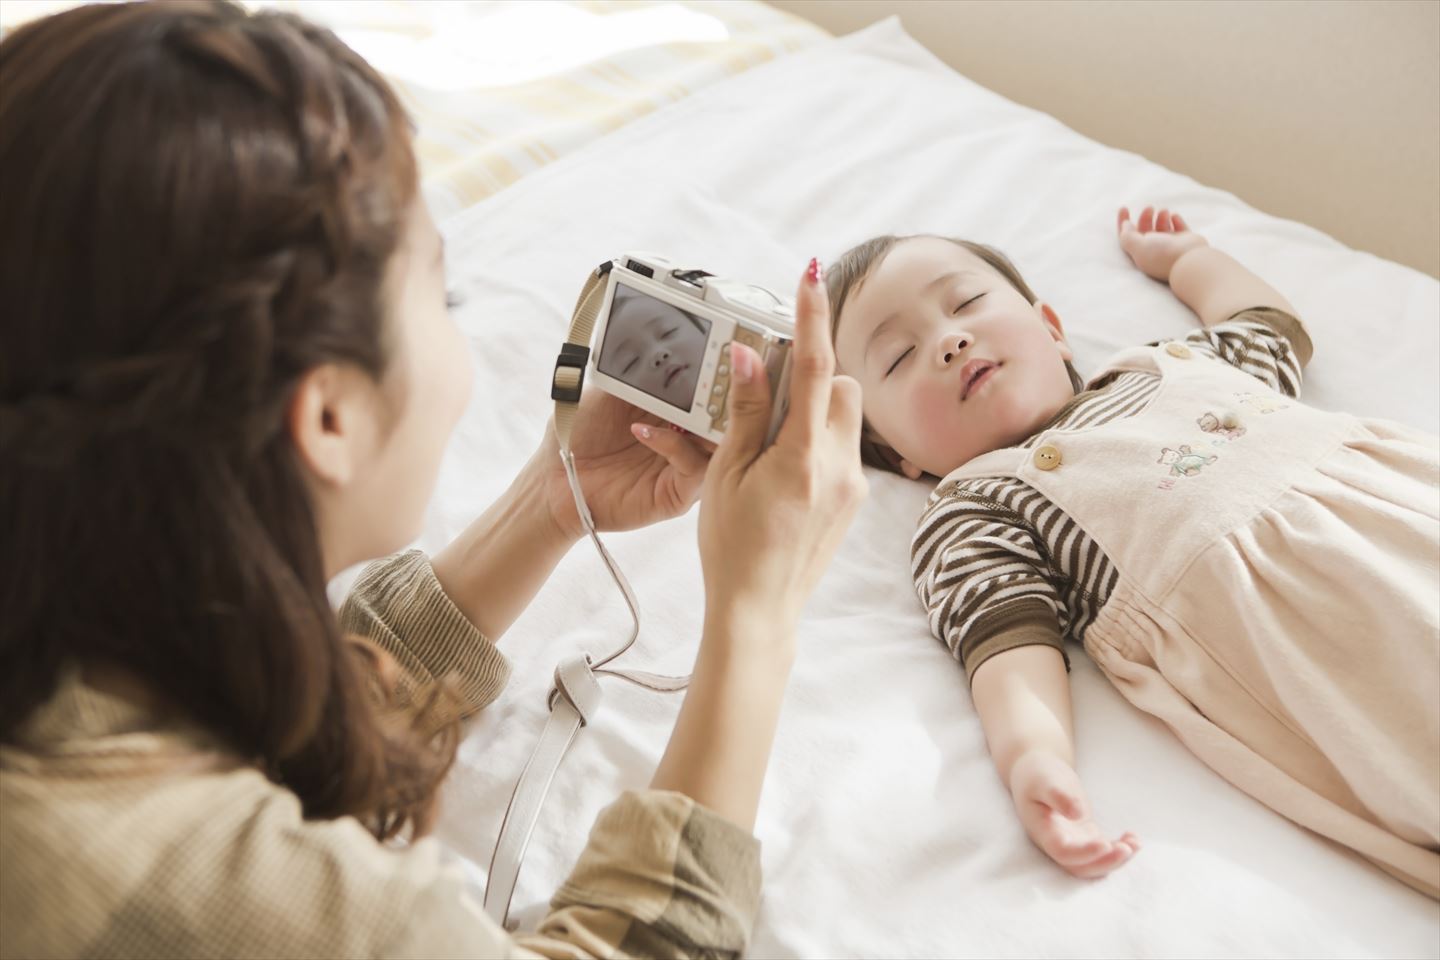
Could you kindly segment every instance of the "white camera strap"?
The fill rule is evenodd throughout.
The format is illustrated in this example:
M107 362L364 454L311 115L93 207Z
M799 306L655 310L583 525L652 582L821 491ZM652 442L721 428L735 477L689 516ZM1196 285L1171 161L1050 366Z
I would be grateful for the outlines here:
M548 695L549 715L538 742L520 776L503 820L490 866L484 898L484 910L499 923L507 926L509 909L523 858L547 792L569 747L580 728L592 722L599 709L603 695L596 675L610 675L662 693L685 690L691 678L668 676L607 666L633 646L640 630L638 605L627 580L598 536L581 487L570 447L571 431L581 395L592 330L603 298L611 264L607 262L592 272L581 293L552 380L552 398L556 401L554 420L560 454L582 524L625 599L634 626L627 640L617 649L597 661L584 652L565 659L555 668L554 685Z

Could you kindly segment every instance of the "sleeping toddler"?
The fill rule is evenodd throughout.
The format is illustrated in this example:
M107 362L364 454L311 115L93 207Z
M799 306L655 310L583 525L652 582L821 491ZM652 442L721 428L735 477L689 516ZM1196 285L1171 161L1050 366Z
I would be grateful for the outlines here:
M864 460L912 479L940 478L912 541L912 574L932 628L964 666L996 768L1032 841L1071 874L1095 878L1120 866L1140 848L1130 832L1110 840L1097 828L1075 767L1065 640L1078 642L1131 703L1165 722L1192 751L1232 783L1301 825L1348 846L1431 897L1440 894L1440 465L1435 438L1395 424L1313 409L1298 399L1311 339L1286 298L1189 228L1179 213L1146 208L1136 221L1119 211L1118 242L1138 269L1169 287L1202 323L1187 337L1126 350L1082 381L1056 311L1038 299L1005 256L981 244L930 236L876 238L847 251L828 272L838 366L863 385Z

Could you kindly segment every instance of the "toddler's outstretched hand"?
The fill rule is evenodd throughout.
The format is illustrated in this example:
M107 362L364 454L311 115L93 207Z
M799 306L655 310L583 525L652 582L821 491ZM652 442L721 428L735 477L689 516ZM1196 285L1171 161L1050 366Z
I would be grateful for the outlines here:
M1053 753L1036 750L1022 755L1011 768L1010 785L1017 812L1031 840L1066 871L1079 878L1096 878L1106 875L1129 860L1141 848L1138 839L1128 832L1113 841L1105 839L1091 815L1079 777L1071 765Z
M1131 223L1128 208L1120 207L1117 224L1120 245L1136 266L1149 277L1168 283L1172 267L1186 252L1209 244L1202 236L1190 230L1180 215L1163 208L1157 214L1153 208L1147 206L1142 210L1137 223Z

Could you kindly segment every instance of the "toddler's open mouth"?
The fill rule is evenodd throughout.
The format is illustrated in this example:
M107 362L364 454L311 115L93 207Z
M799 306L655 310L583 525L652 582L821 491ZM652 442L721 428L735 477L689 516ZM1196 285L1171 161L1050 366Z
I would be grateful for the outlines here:
M961 401L965 400L990 378L993 373L1000 368L1001 364L987 360L978 359L969 361L961 371L962 386Z

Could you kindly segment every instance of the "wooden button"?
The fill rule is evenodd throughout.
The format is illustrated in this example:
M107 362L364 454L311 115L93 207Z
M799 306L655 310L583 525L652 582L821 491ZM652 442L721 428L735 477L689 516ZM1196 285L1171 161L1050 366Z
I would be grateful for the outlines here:
M1047 472L1055 469L1062 463L1062 457L1060 451L1053 445L1043 445L1034 452L1033 462L1037 468Z
M1171 342L1166 345L1165 349L1168 354L1179 359L1188 359L1191 355L1191 350L1183 344L1178 342Z

